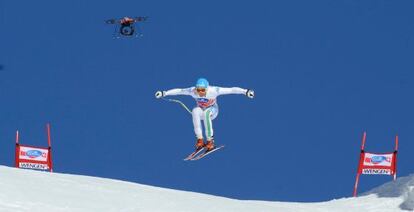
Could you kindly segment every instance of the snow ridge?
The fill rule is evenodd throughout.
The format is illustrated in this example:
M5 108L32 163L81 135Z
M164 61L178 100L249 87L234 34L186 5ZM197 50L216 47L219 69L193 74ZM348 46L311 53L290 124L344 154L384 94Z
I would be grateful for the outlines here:
M367 193L363 196L355 198L344 198L325 202L311 203L279 202L244 200L239 200L222 197L191 192L168 189L115 180L93 177L26 170L0 166L0 212L92 212L96 211L115 212L193 212L250 212L254 211L267 212L281 211L286 212L347 212L351 211L380 212L412 211L414 207L414 175L403 177L394 182L387 183Z

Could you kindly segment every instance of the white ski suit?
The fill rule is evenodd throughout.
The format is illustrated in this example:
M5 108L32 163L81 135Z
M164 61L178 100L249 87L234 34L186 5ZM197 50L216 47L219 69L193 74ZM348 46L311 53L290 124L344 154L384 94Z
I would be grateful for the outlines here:
M212 120L216 118L219 112L219 110L216 98L221 95L232 94L246 94L248 90L242 88L236 87L226 88L214 86L208 86L205 96L200 96L197 92L195 87L185 88L178 88L169 90L164 92L164 96L181 95L187 95L192 96L195 100L198 105L192 109L192 114L194 129L197 139L202 139L203 137L201 123L202 119L204 122L205 132L207 140L213 139L213 131Z

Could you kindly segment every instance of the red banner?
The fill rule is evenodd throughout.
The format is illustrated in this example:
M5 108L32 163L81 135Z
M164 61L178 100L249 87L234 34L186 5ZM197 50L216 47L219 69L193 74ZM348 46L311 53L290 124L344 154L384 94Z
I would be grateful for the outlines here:
M16 151L18 155L16 163L18 168L36 169L41 170L50 170L52 166L51 164L50 155L50 149L48 148L43 148L33 147L21 145L16 145Z
M358 169L358 173L360 174L377 175L375 174L384 175L394 175L396 166L395 161L396 156L397 152L389 153L372 153L365 152L361 153L363 154L362 160Z

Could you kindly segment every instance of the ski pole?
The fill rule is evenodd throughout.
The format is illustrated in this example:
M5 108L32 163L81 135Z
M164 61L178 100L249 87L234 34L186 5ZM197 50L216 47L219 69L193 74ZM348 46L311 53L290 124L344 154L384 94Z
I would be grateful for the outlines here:
M188 113L192 114L191 110L182 102L180 100L165 98L161 98L166 101L173 102L180 104Z

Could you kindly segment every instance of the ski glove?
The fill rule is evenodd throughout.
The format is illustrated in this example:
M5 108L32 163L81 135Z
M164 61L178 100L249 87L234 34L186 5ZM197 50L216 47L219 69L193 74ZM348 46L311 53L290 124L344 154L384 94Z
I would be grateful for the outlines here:
M246 96L250 98L254 98L254 91L249 89L246 91Z
M165 92L163 91L158 91L155 93L155 97L158 99L161 98L165 96Z

